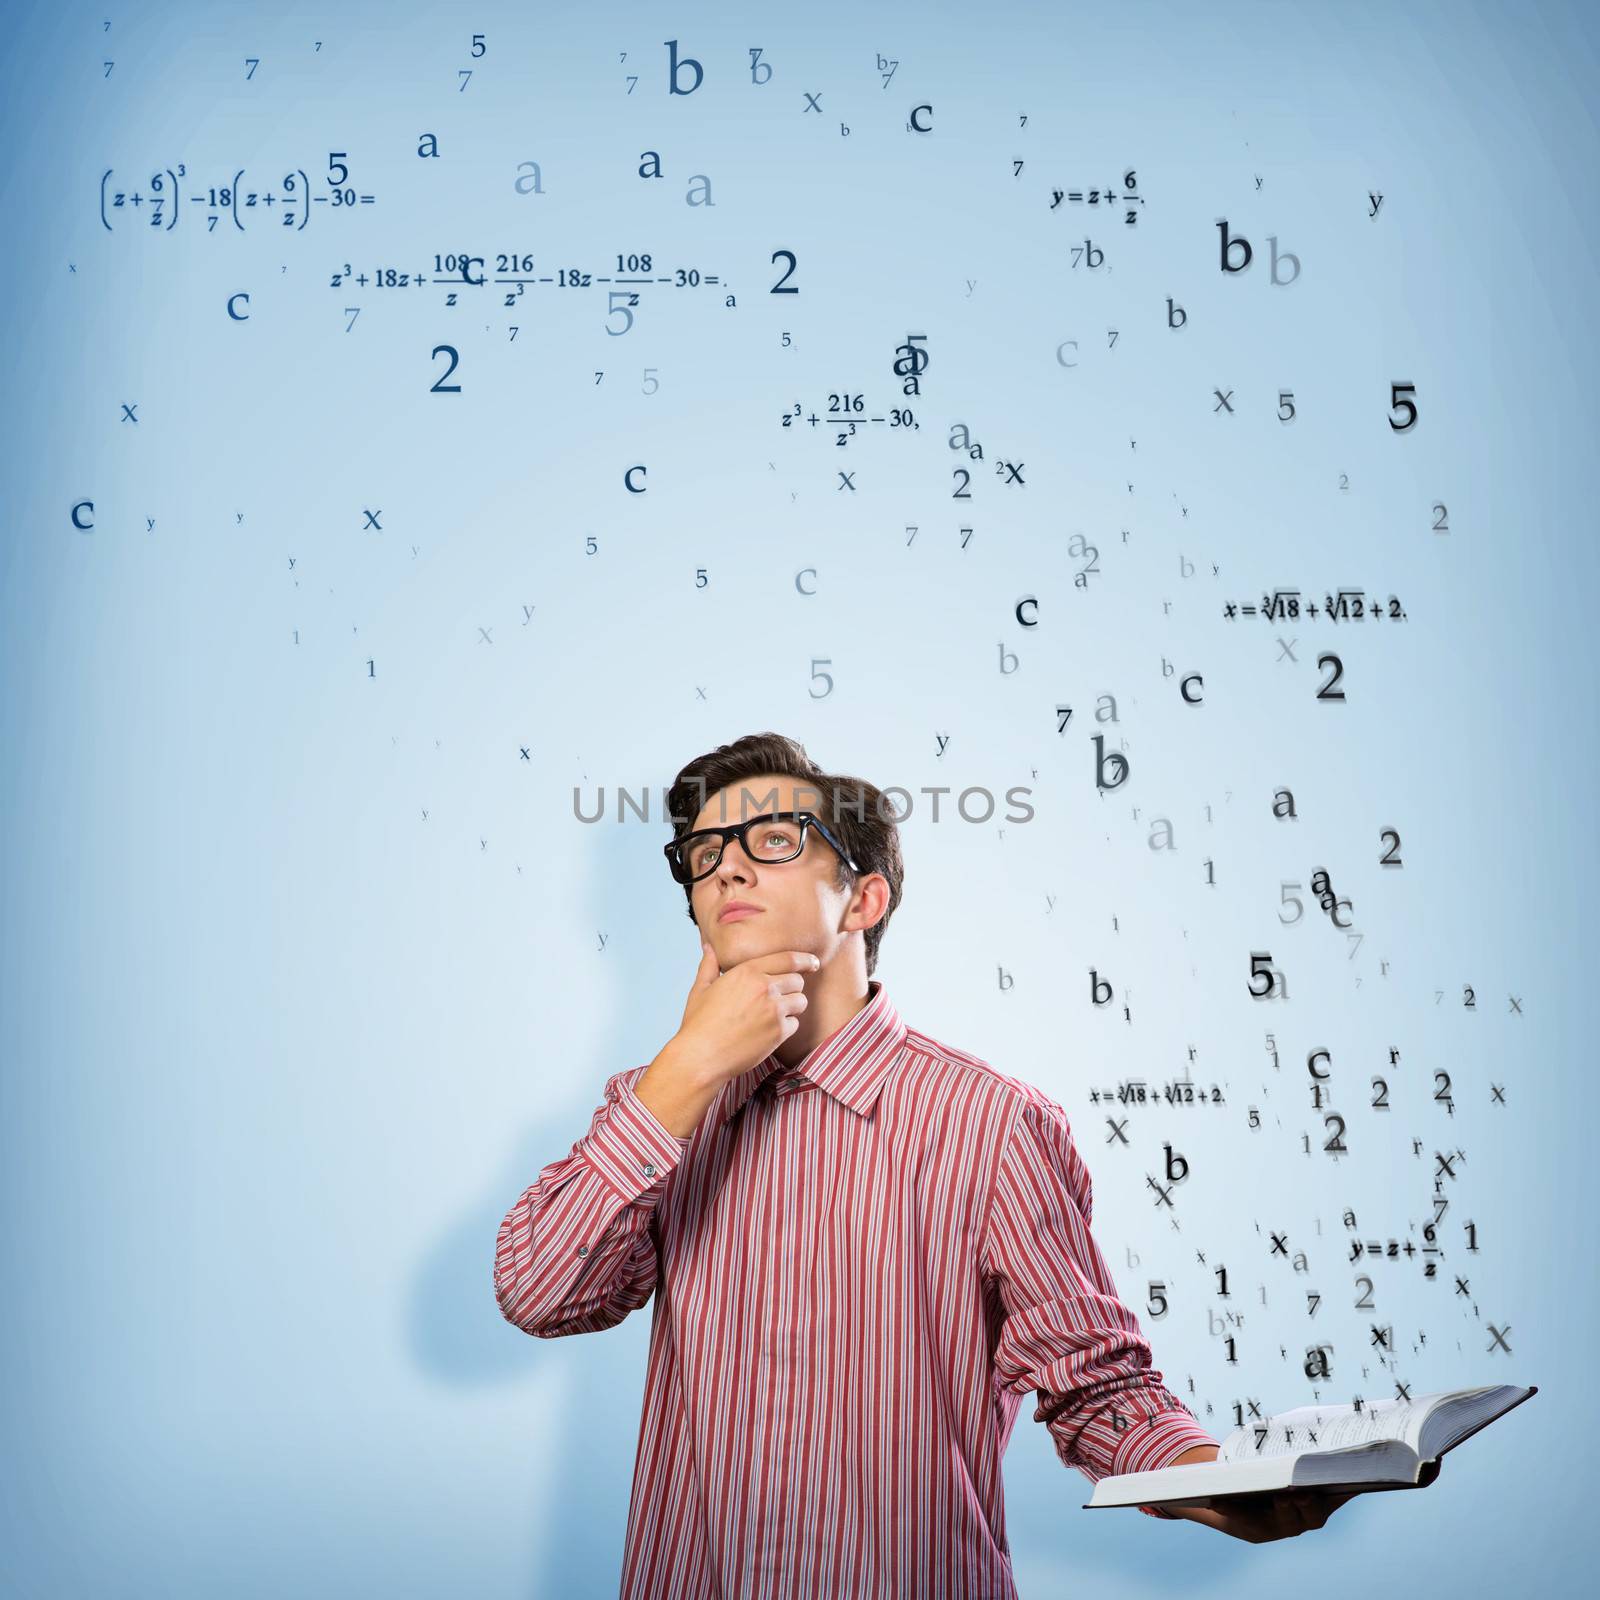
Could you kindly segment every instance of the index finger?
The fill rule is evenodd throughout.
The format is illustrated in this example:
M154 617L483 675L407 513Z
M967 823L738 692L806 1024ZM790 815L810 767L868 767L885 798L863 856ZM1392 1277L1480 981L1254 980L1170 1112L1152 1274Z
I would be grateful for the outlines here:
M815 971L820 969L820 959L810 951L791 950L774 952L768 955L752 958L751 964L758 970L775 975L785 973Z

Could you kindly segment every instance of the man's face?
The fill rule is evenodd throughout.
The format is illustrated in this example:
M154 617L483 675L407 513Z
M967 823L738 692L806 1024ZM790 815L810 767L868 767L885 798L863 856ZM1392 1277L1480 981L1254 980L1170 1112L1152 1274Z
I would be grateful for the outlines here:
M839 858L815 827L810 827L800 856L779 863L754 860L739 843L728 841L714 870L690 887L692 910L703 937L710 943L722 970L754 957L784 950L810 951L826 962L841 936L841 924L851 900L851 890L835 887ZM812 811L832 828L833 822L816 788L798 779L774 775L748 778L710 795L692 824L695 829L732 825L773 812ZM735 900L760 909L724 921L720 915Z

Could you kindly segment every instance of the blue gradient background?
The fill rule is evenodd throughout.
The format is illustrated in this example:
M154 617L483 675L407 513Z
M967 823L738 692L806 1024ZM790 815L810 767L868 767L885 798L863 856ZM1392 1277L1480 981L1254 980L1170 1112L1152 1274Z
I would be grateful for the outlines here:
M612 1595L618 1579L651 1310L584 1339L531 1341L500 1319L490 1282L496 1224L521 1191L583 1133L609 1073L647 1061L677 1026L698 950L651 824L577 822L572 792L659 791L689 757L767 727L879 785L1031 788L1032 821L969 823L920 794L902 830L908 881L878 969L907 1022L1059 1097L1096 1178L1095 1232L1170 1384L1220 1437L1243 1396L1272 1411L1310 1402L1305 1346L1333 1343L1333 1399L1509 1380L1541 1394L1453 1455L1428 1493L1358 1498L1311 1536L1260 1547L1126 1513L1080 1513L1088 1488L1024 1408L1006 1460L1009 1531L1021 1594L1334 1596L1370 1579L1457 1595L1586 1593L1597 1299L1590 1174L1594 766L1596 21L1584 6L909 6L783 10L613 5L576 16L484 5L21 7L5 49L8 412L0 634L5 894L0 970L7 1438L0 1585L19 1596ZM608 336L605 290L532 285L513 313L493 291L330 286L343 267L419 269L452 249L604 274L627 251L725 283L644 289L630 330ZM197 205L168 233L125 211L101 228L98 192L186 162L185 193L304 169L322 191L333 149L374 205L207 230ZM1421 1235L1438 1149L1462 1148L1439 1273L1374 1262L1375 1311L1356 1311L1343 1211L1363 1238ZM1404 623L1224 621L1221 609L1280 585L1400 597ZM782 430L780 413L842 391L915 409L919 430ZM1184 1075L1226 1104L1128 1107L1128 1145L1113 1143L1091 1087ZM1117 181L1132 166L1146 200L1137 226L1048 193ZM1350 1155L1334 1163L1304 1065L1327 1047ZM922 397L904 402L889 366L909 331L928 335ZM1318 913L1308 883L1319 866L1352 904L1358 949ZM1127 743L1128 785L1096 795L1093 732ZM985 445L969 501L951 501L955 423ZM692 96L667 96L665 39L707 72ZM1191 1163L1170 1212L1151 1203L1168 1141ZM1257 249L1247 273L1218 272L1218 217ZM1246 993L1252 950L1288 973L1289 999ZM1390 431L1389 384L1416 384L1418 427ZM1342 655L1344 703L1317 701L1322 649ZM459 349L459 395L433 394L439 342ZM796 252L798 296L771 296L776 249ZM1074 534L1101 552L1088 590L1072 585ZM1267 236L1301 262L1292 285L1270 284ZM1373 1322L1395 1328L1394 1373L1371 1361ZM1306 1274L1269 1255L1269 1229L1308 1254ZM1114 1005L1089 1004L1090 967L1114 984ZM1285 881L1309 909L1281 924ZM1377 865L1392 826L1404 869Z

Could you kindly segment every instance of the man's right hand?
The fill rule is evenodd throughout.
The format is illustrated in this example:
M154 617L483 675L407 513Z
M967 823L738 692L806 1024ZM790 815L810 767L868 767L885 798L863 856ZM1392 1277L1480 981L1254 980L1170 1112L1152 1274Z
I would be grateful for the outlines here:
M820 970L820 960L808 951L783 951L747 959L721 973L711 946L703 942L703 953L686 1004L681 1028L648 1066L635 1085L638 1098L675 1137L689 1139L723 1083L762 1061L795 1032L808 999L803 991L805 973Z
M703 954L688 996L681 1026L672 1043L689 1059L697 1060L719 1082L736 1076L765 1059L800 1027L800 1014L808 1004L804 989L805 975L820 970L819 958L807 951L781 951L744 960L721 973L713 947L703 941Z

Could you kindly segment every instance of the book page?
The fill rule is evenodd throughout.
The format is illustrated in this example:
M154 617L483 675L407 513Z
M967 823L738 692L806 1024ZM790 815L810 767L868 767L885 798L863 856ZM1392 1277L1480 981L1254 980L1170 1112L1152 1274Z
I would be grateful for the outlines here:
M1413 1428L1414 1437L1408 1436L1420 1457L1423 1453L1422 1438L1425 1423L1430 1436L1428 1453L1433 1454L1449 1448L1536 1391L1509 1385L1490 1385L1471 1389L1423 1397L1418 1409L1426 1411L1428 1401L1436 1402L1434 1416L1423 1416Z
M1355 1447L1386 1439L1406 1439L1414 1421L1430 1407L1424 1402L1389 1400L1366 1402L1358 1412L1352 1405L1302 1407L1275 1414L1264 1421L1254 1421L1232 1431L1222 1442L1217 1460L1231 1463L1277 1456L1289 1456Z

